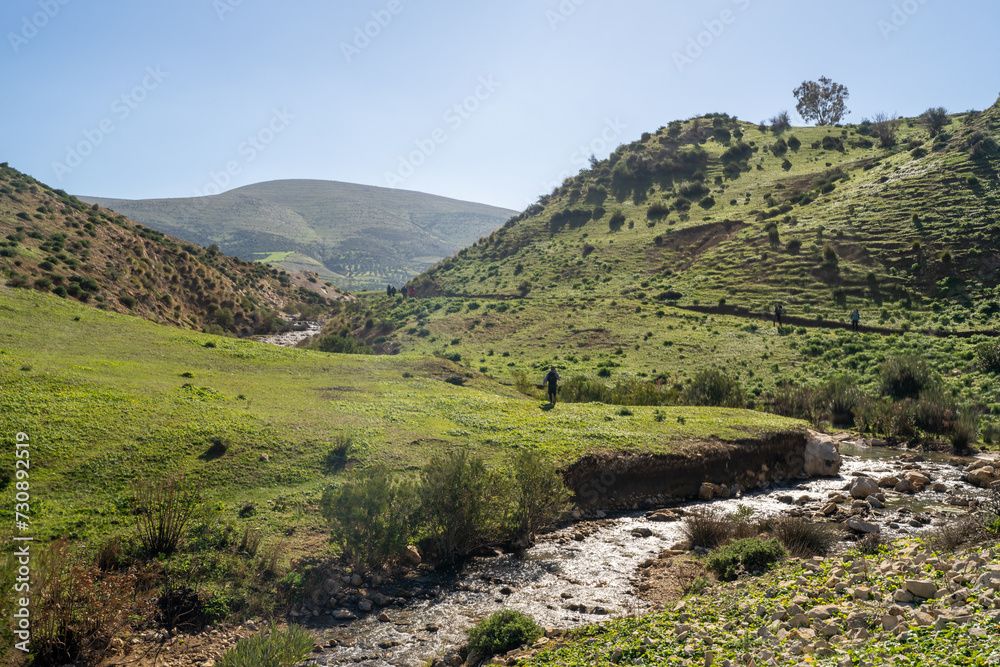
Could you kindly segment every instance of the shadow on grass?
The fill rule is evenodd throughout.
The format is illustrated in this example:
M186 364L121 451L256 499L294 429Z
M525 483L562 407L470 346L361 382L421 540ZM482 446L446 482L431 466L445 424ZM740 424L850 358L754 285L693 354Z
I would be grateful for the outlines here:
M543 403L539 406L541 410L545 411L549 411L553 409L556 405L554 403L546 402L547 403Z

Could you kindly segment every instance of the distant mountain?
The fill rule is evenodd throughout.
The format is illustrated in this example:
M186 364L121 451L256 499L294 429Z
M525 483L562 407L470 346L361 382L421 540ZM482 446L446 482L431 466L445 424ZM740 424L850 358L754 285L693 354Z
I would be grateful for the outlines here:
M321 180L278 180L242 187L219 195L189 198L138 200L80 197L84 201L99 204L134 219L151 228L208 246L216 243L223 252L248 260L263 260L287 270L308 270L342 287L379 289L387 283L399 284L429 268L432 264L498 229L515 211L415 192Z
M345 295L318 280L314 275L290 274L275 268L226 256L214 248L202 248L151 229L97 205L89 205L60 190L56 190L0 162L0 275L8 287L33 289L86 303L101 309L134 314L159 323L220 333L252 334L269 332L285 324L277 311L318 313Z

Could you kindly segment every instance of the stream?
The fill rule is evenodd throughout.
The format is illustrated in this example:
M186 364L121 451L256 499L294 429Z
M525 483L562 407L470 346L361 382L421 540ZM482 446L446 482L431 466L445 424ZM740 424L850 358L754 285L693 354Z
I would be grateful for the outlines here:
M533 547L518 555L506 554L491 558L475 558L452 572L415 573L380 592L393 600L356 620L336 621L330 614L311 619L307 624L324 642L335 638L339 645L314 655L309 664L338 665L420 666L466 642L466 631L480 619L504 607L528 613L543 627L567 628L649 611L651 605L637 597L634 586L639 564L683 540L680 522L655 522L647 519L644 512L629 512L570 525L545 536ZM845 487L858 474L880 477L900 472L906 452L840 443L843 462L839 477L805 479L800 484L767 490L732 499L685 503L679 507L687 512L709 506L731 514L741 506L752 508L755 518L785 512L813 515L835 491L849 497ZM866 520L878 523L887 537L926 532L940 523L944 514L966 509L951 503L983 493L960 480L964 468L949 464L950 456L923 453L924 461L915 464L933 480L926 490L916 494L898 494L886 488L886 506ZM947 493L929 490L937 481L946 485ZM631 533L638 528L648 529L652 534L642 538Z

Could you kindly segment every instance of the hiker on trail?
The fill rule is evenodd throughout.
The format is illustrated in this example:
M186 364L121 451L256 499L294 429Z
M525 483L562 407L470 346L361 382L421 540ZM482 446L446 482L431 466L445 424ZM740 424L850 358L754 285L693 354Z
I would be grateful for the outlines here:
M556 401L557 384L560 377L553 364L543 380L543 384L547 384L548 398L550 403L554 405Z
M850 314L850 318L852 327L852 331L859 332L859 325L860 315L859 311L856 307Z
M392 286L390 283L388 286L387 284L386 292L387 296L391 297L392 295Z
M782 326L781 317L783 313L783 307L779 304L775 304L774 311L774 322L775 326Z

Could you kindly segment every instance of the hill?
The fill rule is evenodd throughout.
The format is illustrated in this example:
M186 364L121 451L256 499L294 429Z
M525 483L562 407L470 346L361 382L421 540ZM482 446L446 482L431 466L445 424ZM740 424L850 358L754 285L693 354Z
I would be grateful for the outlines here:
M805 384L846 372L872 387L882 360L893 355L915 355L928 361L955 393L990 406L1000 402L995 378L974 363L974 347L1000 330L1000 237L998 185L1000 106L951 116L934 136L919 118L836 127L772 128L716 114L671 123L615 150L609 159L580 172L489 236L410 281L424 298L414 302L373 298L374 313L395 323L400 347L454 357L496 378L511 381L511 372L524 372L536 383L550 363L564 372L616 381L634 378L684 383L701 369L720 368L742 382L752 400L784 383ZM856 307L862 313L862 329L878 336L849 336L848 313ZM773 328L769 317L776 302L784 305L787 327Z
M269 332L284 324L276 311L311 312L324 308L343 296L334 287L317 282L315 276L295 275L221 254L217 247L202 248L144 226L100 206L86 204L60 190L54 190L4 163L0 167L0 267L6 286L28 288L77 300L104 310L133 313L150 320L183 327L242 334Z
M308 270L342 287L380 289L387 283L400 284L433 264L495 230L516 212L495 207L408 191L320 180L279 180L242 187L214 196L172 199L133 200L81 197L85 201L98 203L130 217L152 228L206 245L217 244L223 252L249 260L263 261L288 270Z

